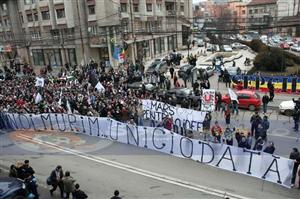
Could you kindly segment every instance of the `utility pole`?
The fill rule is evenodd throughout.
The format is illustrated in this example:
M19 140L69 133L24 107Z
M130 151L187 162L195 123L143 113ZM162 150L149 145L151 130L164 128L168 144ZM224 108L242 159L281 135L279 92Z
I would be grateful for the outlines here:
M176 40L176 44L175 48L179 47L178 46L178 40L177 25L177 20L178 22L177 15L177 0L175 0L175 26Z
M86 62L85 51L83 37L82 31L81 20L79 9L79 0L76 0L77 11L79 23L79 29L81 41L82 52L83 58L83 63L85 66Z
M133 19L133 13L132 9L133 3L132 5L132 0L129 0L130 14L131 31L133 42L132 50L133 54L132 58L133 57L132 63L135 65L136 63L135 64L136 58L136 52L135 48L136 44L136 40L134 32Z

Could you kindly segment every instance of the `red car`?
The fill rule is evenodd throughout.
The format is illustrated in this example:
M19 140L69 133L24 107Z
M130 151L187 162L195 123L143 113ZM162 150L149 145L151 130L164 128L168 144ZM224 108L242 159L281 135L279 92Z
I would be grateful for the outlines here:
M290 45L287 43L281 43L280 46L281 49L290 49Z
M239 90L241 91L236 91L237 97L238 95L239 108L244 108L248 109L252 111L260 109L261 104L261 100L259 95L256 92L248 90ZM229 94L227 94L222 96L222 103L230 104L231 100Z

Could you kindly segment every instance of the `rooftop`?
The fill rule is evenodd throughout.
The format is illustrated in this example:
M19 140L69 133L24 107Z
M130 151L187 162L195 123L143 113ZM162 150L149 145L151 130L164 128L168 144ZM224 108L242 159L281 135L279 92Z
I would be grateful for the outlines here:
M276 4L277 2L277 0L253 0L247 5L250 6L260 5L267 4Z

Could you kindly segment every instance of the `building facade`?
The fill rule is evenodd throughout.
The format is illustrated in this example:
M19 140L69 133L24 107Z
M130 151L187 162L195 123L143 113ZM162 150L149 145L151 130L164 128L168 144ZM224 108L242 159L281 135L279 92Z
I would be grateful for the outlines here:
M67 63L74 65L84 64L92 59L96 61L110 61L111 64L116 65L120 62L114 55L115 49L126 46L126 57L133 62L136 60L144 60L156 57L164 54L174 49L182 47L187 44L192 18L192 0L119 0L115 1L107 0L0 0L0 54L2 60L18 58L23 62L36 66L44 66L49 64L53 66L61 66Z
M251 2L247 4L247 28L256 30L262 33L266 33L273 27L277 20L278 9L277 8L277 0L252 0Z

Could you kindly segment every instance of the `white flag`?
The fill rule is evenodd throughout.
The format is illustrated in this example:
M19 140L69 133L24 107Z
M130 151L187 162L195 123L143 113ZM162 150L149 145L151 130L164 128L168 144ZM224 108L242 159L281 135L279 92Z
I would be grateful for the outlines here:
M228 90L231 100L236 100L238 103L238 96L237 95L232 89L228 88Z
M35 98L35 104L37 104L42 101L42 96L38 93Z
M68 114L72 114L72 113L69 101L67 101L67 112Z
M36 79L35 86L38 87L44 87L44 78L36 77Z
M103 93L105 90L105 89L101 83L99 82L98 82L95 87L99 92Z

